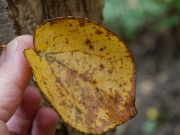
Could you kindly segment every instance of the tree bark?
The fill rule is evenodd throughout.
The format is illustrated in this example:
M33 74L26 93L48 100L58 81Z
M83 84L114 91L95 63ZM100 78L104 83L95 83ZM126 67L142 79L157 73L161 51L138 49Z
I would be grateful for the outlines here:
M103 1L101 0L0 0L0 45L2 44L6 44L14 38L19 35L26 34L34 35L34 32L37 25L41 24L44 20L57 17L74 16L79 16L88 18L91 20L95 21L100 24L102 24L102 15ZM60 121L56 131L56 135L84 135L84 133L81 133L72 128L61 120ZM111 135L113 134L113 130L110 131L106 133L104 134L106 135Z
M77 16L86 17L100 24L102 23L102 12L103 4L102 0L0 0L0 44L7 44L10 40L19 35L25 34L29 34L33 35L35 30L36 26L42 23L44 20L57 17L72 16Z

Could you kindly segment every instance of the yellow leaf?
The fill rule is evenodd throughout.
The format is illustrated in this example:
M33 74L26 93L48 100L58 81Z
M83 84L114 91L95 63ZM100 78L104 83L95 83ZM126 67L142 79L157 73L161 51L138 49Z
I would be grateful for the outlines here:
M29 49L25 50L25 55L32 68L38 84L41 90L65 122L80 131L87 133L100 134L113 128L117 125L120 125L127 121L136 115L137 112L135 106L135 65L131 53L123 41L112 32L90 20L81 18L68 17L66 18L59 18L45 21L42 25L38 26L36 30L34 40L35 50Z

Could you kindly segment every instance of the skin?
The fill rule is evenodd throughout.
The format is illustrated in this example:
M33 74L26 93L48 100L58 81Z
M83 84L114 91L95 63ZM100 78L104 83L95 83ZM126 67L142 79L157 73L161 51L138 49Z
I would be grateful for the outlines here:
M29 48L33 48L33 40L32 36L27 35L23 35L15 38L8 46L12 46L16 43L17 48L13 50L4 49L0 58L0 133L4 135L43 135L54 135L56 127L58 120L58 116L56 112L52 109L47 107L42 108L38 108L41 98L41 96L37 88L28 85L29 81L32 76L32 70L27 61L23 53L24 49Z

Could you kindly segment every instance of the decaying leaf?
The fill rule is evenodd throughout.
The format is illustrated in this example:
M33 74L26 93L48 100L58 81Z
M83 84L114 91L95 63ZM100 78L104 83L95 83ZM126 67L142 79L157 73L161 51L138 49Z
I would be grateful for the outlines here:
M136 115L135 100L135 66L132 55L127 47L120 38L110 31L103 27L98 25L90 20L81 18L68 17L66 18L59 18L45 21L42 25L38 26L36 30L34 40L35 50L29 49L25 51L25 55L33 70L35 77L40 88L47 98L62 118L62 119L73 127L80 131L87 133L100 134L115 127L116 125L120 125L127 121Z

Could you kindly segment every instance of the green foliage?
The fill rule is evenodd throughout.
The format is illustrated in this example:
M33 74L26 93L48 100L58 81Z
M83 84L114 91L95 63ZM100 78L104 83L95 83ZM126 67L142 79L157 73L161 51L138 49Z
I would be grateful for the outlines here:
M160 20L156 25L156 28L161 30L162 29L167 29L169 27L174 26L178 24L180 20L180 15L174 14L174 15L167 17L169 18L164 18L164 20Z
M154 135L154 133L157 127L157 125L156 121L149 120L145 120L147 121L143 122L142 127L141 127L144 135Z
M162 29L170 27L176 25L180 22L180 0L104 0L105 4L105 6L103 12L104 20L107 26L117 34L122 35L129 40L133 38L137 29L141 29L146 23L150 23L153 24L154 28L159 30L159 29L163 30Z

